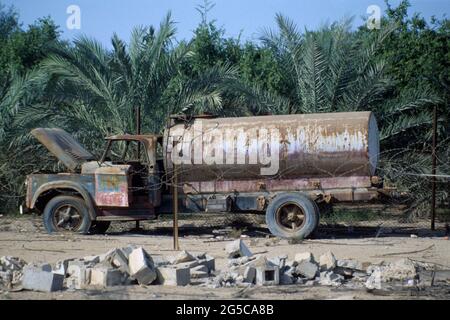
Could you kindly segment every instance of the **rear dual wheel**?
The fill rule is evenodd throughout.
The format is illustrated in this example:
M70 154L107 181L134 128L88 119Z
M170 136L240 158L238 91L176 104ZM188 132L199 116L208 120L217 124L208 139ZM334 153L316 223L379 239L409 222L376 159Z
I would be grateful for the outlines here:
M319 222L319 211L316 203L304 195L295 193L284 193L276 196L268 206L266 212L266 222L270 231L274 235L282 238L295 239L304 239L311 235L317 227Z

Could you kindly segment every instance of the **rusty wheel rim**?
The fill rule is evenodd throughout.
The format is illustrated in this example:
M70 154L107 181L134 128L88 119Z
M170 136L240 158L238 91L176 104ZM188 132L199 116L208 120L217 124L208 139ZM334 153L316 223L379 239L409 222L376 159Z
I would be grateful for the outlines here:
M285 230L291 232L295 232L301 229L304 225L306 220L305 217L305 213L303 209L299 205L294 202L287 202L278 208L276 215L276 221L279 226Z
M56 208L53 215L53 221L54 225L58 231L74 231L78 230L82 222L82 216L76 207L68 204L64 204Z

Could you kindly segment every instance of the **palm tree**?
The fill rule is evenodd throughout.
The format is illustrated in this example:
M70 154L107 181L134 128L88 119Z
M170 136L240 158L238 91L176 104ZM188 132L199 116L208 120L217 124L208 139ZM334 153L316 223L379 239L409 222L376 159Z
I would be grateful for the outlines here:
M82 140L97 141L105 135L135 132L135 109L141 107L144 131L157 133L162 129L169 114L186 111L188 108L205 111L222 109L222 93L227 82L236 77L236 69L229 66L218 66L194 79L184 79L180 73L180 64L192 54L187 43L182 42L174 45L175 27L169 13L161 23L158 30L152 27L138 27L133 30L129 46L115 34L112 38L112 50L105 49L98 41L84 37L77 38L72 45L59 45L42 64L42 70L52 76L50 83L52 87L49 106L31 106L32 110L23 110L23 114L39 114L41 126L44 119L50 125L54 124L65 128L76 135L81 135ZM17 120L23 124L32 125L26 116Z

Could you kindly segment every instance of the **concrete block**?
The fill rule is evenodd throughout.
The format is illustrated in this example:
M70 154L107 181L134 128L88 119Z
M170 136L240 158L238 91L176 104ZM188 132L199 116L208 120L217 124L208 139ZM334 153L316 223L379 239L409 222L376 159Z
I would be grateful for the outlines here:
M174 259L172 263L175 264L185 263L188 262L195 261L196 259L193 255L188 252L184 250L185 251L181 251Z
M242 281L249 283L255 283L256 274L256 270L254 267L250 266L247 266L245 270L243 276L244 280Z
M297 253L294 258L294 260L298 263L305 261L308 262L314 262L314 257L312 253L310 252L303 252L301 253Z
M304 260L297 265L297 266L295 270L295 273L305 278L310 280L315 278L319 270L318 266L314 263Z
M213 256L205 255L205 258L203 259L197 260L200 265L204 265L208 268L209 272L214 271L215 271L215 258L211 257Z
M252 254L252 253L241 239L239 239L227 244L226 247L226 251L228 255L228 258L237 258L246 256L251 258Z
M91 272L91 268L87 267L83 262L79 261L69 261L67 269L67 274L70 276L67 280L67 287L77 289L84 289L89 284L90 280Z
M156 270L157 276L157 280L158 284L170 286L184 286L190 283L190 270L187 268L162 267L161 267L157 267Z
M280 256L273 258L269 259L269 261L273 264L278 266L280 270L284 268L286 265L287 255L283 255L285 256Z
M120 270L106 267L107 266L101 266L92 269L90 279L90 285L104 287L114 286L122 284L124 279L124 274Z
M28 267L29 268L24 268L23 273L22 285L24 289L29 290L37 291L48 292L58 291L63 289L64 277L63 275L53 273L48 271L44 271L40 268Z
M50 264L46 263L31 263L23 267L24 271L27 268L38 269L42 271L51 272L52 272L52 266Z
M151 283L156 280L157 275L151 257L141 248L135 248L129 256L129 265L130 275L132 278L137 280L139 284L147 285Z
M337 261L334 255L331 251L329 251L324 254L320 256L319 261L320 270L323 271L330 271L334 269L336 267Z
M63 260L57 261L54 267L52 270L53 273L60 274L64 276L67 274L68 264L69 266L69 261L72 261L72 259L66 259L68 260Z
M264 267L256 267L256 284L259 285L267 286L274 285L278 285L280 282L280 274L278 266L272 265L267 265Z

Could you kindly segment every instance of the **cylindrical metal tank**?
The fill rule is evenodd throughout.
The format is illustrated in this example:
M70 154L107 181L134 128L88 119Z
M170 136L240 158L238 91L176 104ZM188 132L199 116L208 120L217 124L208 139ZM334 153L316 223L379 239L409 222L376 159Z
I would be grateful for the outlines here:
M165 167L170 177L175 162L180 181L237 180L245 180L266 178L291 179L320 177L370 176L374 174L378 159L379 149L379 135L375 116L370 112L344 112L336 113L301 114L228 118L194 118L189 120L176 122L165 130L163 149Z

